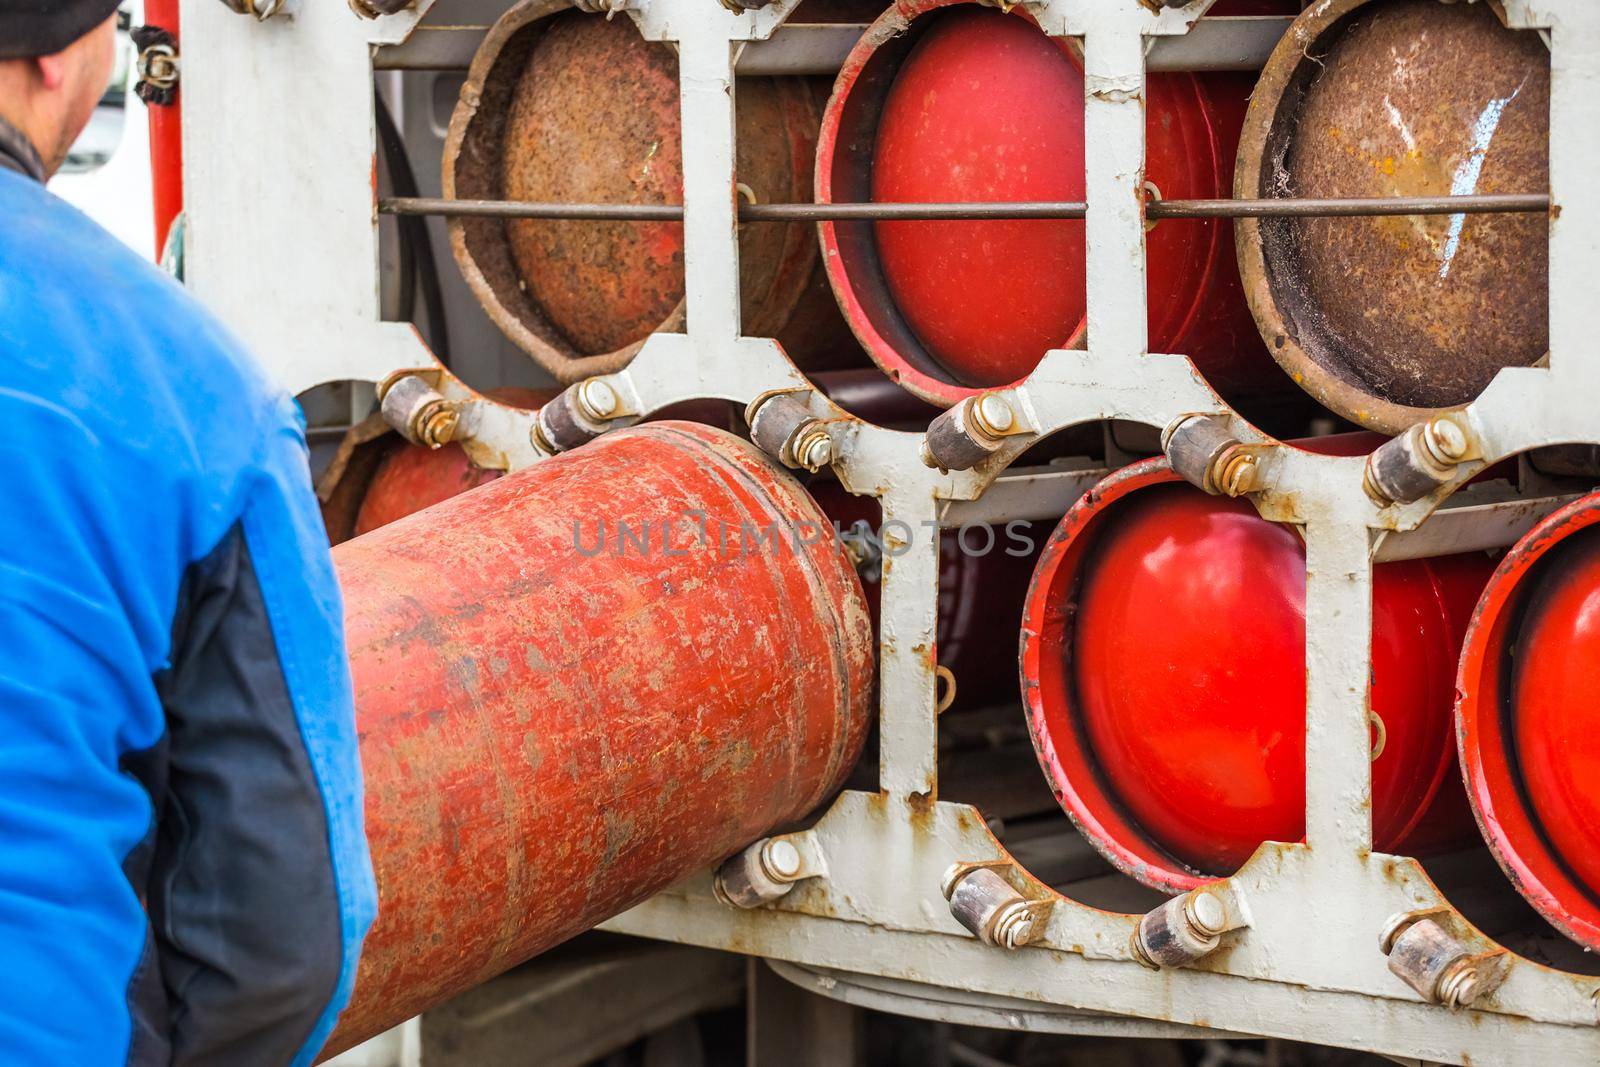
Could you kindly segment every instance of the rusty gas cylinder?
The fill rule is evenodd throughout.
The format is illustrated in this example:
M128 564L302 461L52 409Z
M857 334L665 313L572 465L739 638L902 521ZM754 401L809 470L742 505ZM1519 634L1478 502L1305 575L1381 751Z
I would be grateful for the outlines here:
M857 577L835 539L812 535L826 521L808 496L751 446L723 432L685 422L625 429L351 541L333 551L343 590L366 790L366 826L380 892L378 917L366 939L354 994L327 1051L349 1047L586 929L818 806L837 788L859 754L871 713L872 647L868 613Z
M1179 893L1236 871L1263 841L1301 841L1305 824L1305 552L1296 529L1262 519L1248 501L1209 496L1177 478L1163 458L1135 464L1107 478L1071 509L1043 551L1029 591L1021 643L1024 701L1037 755L1059 802L1095 847L1120 869L1152 887ZM1461 812L1450 735L1452 675L1473 600L1494 564L1482 554L1381 564L1374 570L1371 705L1373 716L1372 814L1375 848L1403 850L1414 835L1435 846L1472 839ZM1339 440L1317 446L1343 450Z
M362 500L354 524L354 536L365 534L431 505L497 479L505 472L475 466L460 445L448 444L436 450L395 439L393 449L380 463Z
M1047 37L1021 7L1008 13L962 0L900 0L872 24L845 62L823 120L815 175L818 201L1074 201L1083 199L1085 178L1083 73L1075 42ZM1050 348L1082 347L1085 340L1085 240L1082 220L823 222L824 263L846 319L871 357L910 391L941 405L1024 378ZM1233 264L1232 228L1214 220L1166 220L1147 234L1150 349L1189 354L1212 384L1231 397L1281 390L1285 384L1257 340ZM1148 177L1152 192L1168 198L1226 196L1250 81L1235 75L1156 74L1148 78Z
M1595 493L1551 514L1507 553L1482 594L1461 660L1457 720L1461 760L1477 822L1502 868L1530 903L1560 931L1592 951L1600 946L1600 703L1600 499Z
M452 120L444 158L444 195L553 202L682 204L683 182L678 64L668 44L645 41L631 20L583 13L551 0L523 0L505 13L490 31L476 57ZM470 288L505 334L563 382L620 369L653 331L681 332L684 327L684 249L681 223L458 219L450 221L452 247ZM741 228L739 260L746 334L777 337L796 361L812 370L848 353L848 337L822 281L815 239L804 224L762 224ZM737 169L742 195L763 202L808 201L820 108L816 89L804 78L741 78L738 84Z
M1549 51L1537 33L1507 29L1490 4L1441 3L1437 0L1330 0L1307 9L1276 48L1251 99L1236 170L1235 193L1241 197L1383 197L1548 192ZM1372 429L1394 434L1434 413L1471 402L1502 367L1535 365L1547 351L1548 225L1543 215L1461 214L1437 216L1238 220L1238 251L1247 295L1268 350L1312 396L1335 412Z

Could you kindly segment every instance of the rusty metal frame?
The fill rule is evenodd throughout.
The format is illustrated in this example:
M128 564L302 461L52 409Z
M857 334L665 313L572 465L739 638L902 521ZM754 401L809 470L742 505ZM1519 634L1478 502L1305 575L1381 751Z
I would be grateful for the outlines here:
M1440 909L1476 952L1498 947L1464 921L1413 860L1372 852L1367 691L1374 553L1435 551L1478 522L1460 514L1481 507L1505 533L1544 504L1473 500L1436 525L1428 518L1483 466L1545 445L1600 442L1600 360L1590 322L1589 282L1600 269L1600 202L1589 187L1600 153L1600 5L1590 0L1501 0L1510 25L1544 34L1552 51L1549 366L1503 371L1462 416L1479 454L1436 492L1414 503L1381 507L1363 490L1363 459L1311 455L1272 441L1226 406L1183 355L1146 352L1143 86L1151 41L1188 34L1210 0L1173 8L1127 0L1036 0L1027 6L1048 33L1082 38L1086 81L1088 351L1052 351L1025 382L1002 392L1026 427L972 471L933 471L919 458L924 435L873 427L806 393L833 436L833 467L848 489L880 498L885 518L915 530L982 510L986 492L1035 441L1083 421L1121 418L1161 429L1183 414L1215 414L1258 451L1257 506L1265 517L1300 525L1307 541L1307 842L1264 845L1226 887L1251 920L1193 968L1152 972L1136 962L1128 945L1139 916L1100 911L1035 884L1033 893L1055 900L1041 939L1013 952L980 943L951 918L939 886L950 864L1011 862L972 807L938 800L934 640L938 574L936 539L919 537L885 563L882 592L880 792L845 792L812 829L831 870L763 909L737 911L716 901L707 871L608 923L612 930L751 953L801 965L934 986L946 997L1007 998L1063 1008L1331 1044L1445 1062L1600 1062L1599 981L1509 956L1502 985L1470 1011L1429 1005L1388 971L1377 940L1391 915ZM487 401L441 368L409 327L378 322L370 99L374 49L403 42L432 0L409 12L362 24L339 4L307 4L294 16L256 25L210 0L184 0L183 18L193 46L185 58L190 285L243 333L291 389L419 371L461 409L460 435L476 463L513 470L544 458L530 439L534 416ZM745 404L763 393L808 388L774 340L740 336L733 151L736 61L746 48L777 33L796 0L737 15L711 0L649 0L629 13L647 39L677 42L682 92L688 334L654 334L628 368L605 377L629 412L649 413L681 400L716 396Z

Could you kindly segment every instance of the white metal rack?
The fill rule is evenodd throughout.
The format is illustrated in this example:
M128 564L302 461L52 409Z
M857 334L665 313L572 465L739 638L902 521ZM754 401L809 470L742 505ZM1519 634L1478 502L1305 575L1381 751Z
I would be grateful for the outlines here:
M1503 371L1464 416L1483 454L1440 491L1414 504L1379 508L1362 489L1364 459L1312 455L1268 440L1218 398L1184 355L1147 353L1142 186L1147 45L1189 34L1209 2L1156 11L1134 0L1038 0L1026 6L1048 33L1082 38L1086 73L1088 351L1052 351L1025 382L1001 393L1030 430L973 470L942 473L922 463L923 436L867 425L809 393L833 435L834 470L850 491L880 497L886 522L957 524L983 514L985 491L1030 444L1074 424L1113 418L1164 428L1186 413L1212 413L1260 452L1260 513L1303 529L1307 553L1307 842L1265 845L1225 886L1241 927L1194 967L1152 972L1133 960L1128 943L1140 916L1101 911L1062 896L1014 866L1009 876L1049 910L1043 937L1013 952L979 942L952 918L939 884L952 862L1011 862L973 807L939 800L933 647L938 583L937 539L918 538L885 569L882 594L880 793L846 792L804 837L828 870L764 909L737 911L714 899L708 872L608 923L608 929L788 960L826 993L906 1010L1043 1027L1046 1016L1113 1033L1117 1024L1092 1013L1339 1045L1447 1063L1600 1063L1600 981L1506 955L1503 984L1468 1011L1425 1003L1387 969L1378 934L1394 914L1440 909L1443 926L1477 949L1494 952L1411 859L1372 852L1367 704L1373 556L1411 538L1415 555L1450 542L1447 519L1428 520L1482 466L1549 444L1600 443L1600 356L1589 321L1592 279L1600 274L1600 201L1587 189L1600 165L1600 5L1591 0L1502 0L1510 25L1546 33L1551 53L1550 365ZM377 382L414 370L461 407L465 446L479 464L516 469L540 461L531 415L483 399L437 363L409 325L379 322L371 99L375 50L403 44L429 5L370 23L325 0L258 23L211 0L183 3L189 285L236 328L293 392L338 379ZM633 419L686 399L716 397L746 403L769 391L808 387L774 340L740 336L734 181L734 67L742 51L779 33L796 0L737 15L713 0L644 0L627 12L646 39L675 42L681 63L688 334L654 334L629 367L606 378Z

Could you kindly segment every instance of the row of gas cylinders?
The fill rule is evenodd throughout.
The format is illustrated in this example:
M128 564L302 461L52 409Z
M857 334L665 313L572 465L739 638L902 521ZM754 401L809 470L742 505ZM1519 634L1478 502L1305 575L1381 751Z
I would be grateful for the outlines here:
M542 684L608 724L600 733L568 728L565 754L541 736L542 760L606 775L610 731L645 750L694 720L699 753L673 749L685 762L654 768L669 795L742 759L766 774L768 739L744 750L771 721L708 728L706 707L789 705L787 728L806 732L816 773L794 815L837 786L866 728L877 588L847 544L833 537L754 542L737 533L747 520L852 525L872 504L818 479L805 494L728 432L670 420L632 428L508 478L473 468L455 445L432 452L391 438L368 481L345 504L364 533L335 552L359 554L400 538L412 569L480 568L479 547L539 602L524 603L510 590L472 608L473 642L452 646L478 686L533 666L556 677ZM1262 842L1304 838L1306 554L1297 528L1263 520L1249 503L1202 494L1155 458L1119 470L1096 485L1059 521L942 542L937 660L957 681L954 711L1016 700L1015 641L1020 628L1021 700L1041 767L1064 811L1111 864L1149 886L1177 893L1238 870ZM1379 851L1422 856L1469 846L1473 819L1513 882L1555 926L1582 945L1600 947L1600 742L1600 528L1600 493L1555 512L1509 551L1380 563L1374 568L1370 702L1373 842ZM685 453L685 444L762 469L775 499L718 510L705 481L727 494L736 489L723 467ZM521 703L480 707L474 730L519 732L549 712ZM511 522L527 522L526 499L552 510L538 521L549 540L493 544ZM769 635L770 619L831 618L826 641ZM1356 456L1371 448L1377 435L1351 434L1299 443L1315 451ZM576 617L550 613L542 593L552 582L583 602ZM641 781L630 777L604 795L626 795L615 817L635 819ZM720 623L684 601L708 595L708 582L736 599L716 602ZM482 523L470 552L435 541ZM629 619L685 613L664 630L633 629ZM407 630L434 634L455 624L435 618ZM850 669L818 691L815 671ZM706 866L720 854L672 855ZM736 647L737 669L714 662Z
M1159 222L1147 231L1150 351L1187 353L1215 389L1245 409L1304 389L1334 413L1388 434L1475 397L1501 367L1535 365L1547 352L1547 222L1542 215L1487 215ZM1296 0L1221 0L1208 15L1299 15L1260 76L1230 72L1156 73L1147 79L1147 193L1161 198L1430 196L1548 190L1549 52L1537 34L1508 30L1491 5L1418 0L1336 0L1300 13ZM1083 72L1077 43L1046 36L1025 12L961 0L900 0L869 26L830 89L823 79L756 77L738 79L737 193L755 202L1082 201L1085 179ZM1025 378L1048 350L1085 345L1085 227L1080 220L855 222L743 225L739 239L746 334L777 337L804 371L822 370L867 355L909 391L939 406ZM627 24L527 0L510 9L486 38L455 113L444 165L446 195L543 201L681 203L682 169L676 57ZM683 244L680 224L467 219L452 222L455 253L469 285L501 329L564 383L624 366L650 332L683 328ZM806 0L791 22L863 18L849 0Z

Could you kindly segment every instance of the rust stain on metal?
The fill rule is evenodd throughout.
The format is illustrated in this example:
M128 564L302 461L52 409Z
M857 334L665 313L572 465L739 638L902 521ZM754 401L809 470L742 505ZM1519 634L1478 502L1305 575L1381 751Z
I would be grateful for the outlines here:
M1424 0L1335 0L1305 13L1271 58L1253 99L1243 135L1236 196L1420 196L1539 192L1548 189L1549 53L1537 34L1509 30L1486 6ZM1547 352L1548 226L1536 215L1457 215L1348 219L1240 220L1238 227L1240 264L1252 310L1274 356L1318 401L1365 426L1393 433L1437 411L1472 401L1502 366L1534 366Z
M676 56L666 44L645 41L631 23L570 10L562 0L524 0L503 14L484 41L456 109L445 151L444 195L470 198L682 204L681 118ZM454 219L449 223L453 249L470 288L506 335L564 383L622 368L652 331L681 332L685 325L682 224L669 223L538 220ZM740 233L740 271L747 335L777 337L802 365L815 369L836 364L847 330L831 300L808 226L797 224L746 226ZM749 78L739 82L737 180L763 202L808 202L821 105L814 85L802 78Z
M380 892L379 917L366 941L355 996L328 1051L344 1048L492 976L731 853L777 825L800 818L832 794L859 754L872 709L871 620L855 573L833 540L745 549L712 537L662 552L661 533L695 511L731 528L822 520L813 501L749 445L721 432L681 423L659 423L620 432L342 545L335 555L346 597L347 629L367 790L366 820ZM587 552L593 536L575 537L574 526L600 520L654 530L653 551Z

